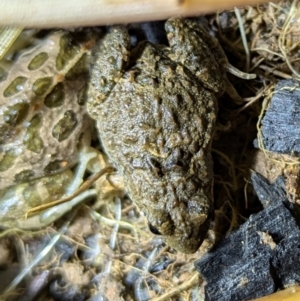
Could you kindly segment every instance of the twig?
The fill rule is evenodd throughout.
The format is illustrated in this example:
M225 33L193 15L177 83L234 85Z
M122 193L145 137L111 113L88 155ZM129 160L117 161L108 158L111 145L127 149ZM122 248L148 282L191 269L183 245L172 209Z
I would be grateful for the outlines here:
M272 68L265 65L260 65L259 68L264 70L270 73L285 79L290 79L294 78L292 76L288 74L274 69L276 67Z

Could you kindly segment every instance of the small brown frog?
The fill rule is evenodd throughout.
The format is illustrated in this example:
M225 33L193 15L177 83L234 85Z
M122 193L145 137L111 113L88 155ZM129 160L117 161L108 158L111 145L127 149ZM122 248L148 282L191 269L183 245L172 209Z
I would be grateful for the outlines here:
M228 64L226 57L216 40L212 37L197 23L189 19L173 18L167 21L165 26L170 47L156 46L148 42L141 43L131 51L129 34L123 27L115 27L99 42L94 55L88 99L88 110L91 116L97 120L97 126L103 146L109 156L123 176L129 196L138 205L148 218L150 229L154 234L162 235L167 244L182 252L191 253L197 251L207 233L213 214L212 192L213 166L211 155L211 143L215 127L217 104L216 98L226 90L227 84L226 71Z

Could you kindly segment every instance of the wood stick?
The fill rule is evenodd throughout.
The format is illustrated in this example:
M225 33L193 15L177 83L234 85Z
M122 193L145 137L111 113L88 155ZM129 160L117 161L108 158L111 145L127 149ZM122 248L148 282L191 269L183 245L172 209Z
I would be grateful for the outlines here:
M251 301L296 301L300 300L300 287L298 286L293 286L281 291L280 291L271 295L257 299Z
M57 27L84 26L103 25L115 23L126 23L159 20L166 19L172 16L193 16L207 13L242 5L253 5L264 2L264 0L160 0L41 0L0 0L0 26L11 26L44 28Z

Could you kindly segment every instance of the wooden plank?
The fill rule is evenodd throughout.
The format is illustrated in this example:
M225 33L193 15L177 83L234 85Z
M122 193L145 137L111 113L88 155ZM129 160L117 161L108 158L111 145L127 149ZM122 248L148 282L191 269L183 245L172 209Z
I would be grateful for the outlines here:
M47 28L54 27L84 26L103 25L115 23L128 23L145 21L166 19L172 16L191 16L213 12L224 9L229 9L235 6L248 5L253 5L264 2L264 0L163 0L83 0L42 0L2 0L0 3L0 26L13 26Z

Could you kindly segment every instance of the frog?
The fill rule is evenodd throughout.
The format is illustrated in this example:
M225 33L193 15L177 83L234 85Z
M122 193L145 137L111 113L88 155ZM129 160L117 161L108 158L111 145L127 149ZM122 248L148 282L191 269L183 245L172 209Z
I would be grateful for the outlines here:
M55 30L38 39L34 45L29 46L15 55L16 59L12 61L10 68L4 68L0 66L0 130L1 134L0 141L0 194L5 192L7 188L27 183L36 179L53 176L70 168L78 162L78 145L83 133L87 131L93 123L86 111L85 104L88 76L88 60L93 38L87 34L85 39L78 39L75 34L64 30Z
M213 196L213 163L211 153L211 145L216 126L217 100L225 91L233 91L227 80L226 72L231 69L227 59L218 41L207 32L203 26L194 20L177 17L166 20L165 27L169 46L155 45L146 41L141 42L131 50L130 39L126 27L118 26L112 27L96 45L93 55L87 103L87 109L90 115L94 119L103 148L112 162L124 178L124 183L128 195L147 217L150 231L159 236L171 247L183 253L193 253L197 251L206 237L214 215Z

